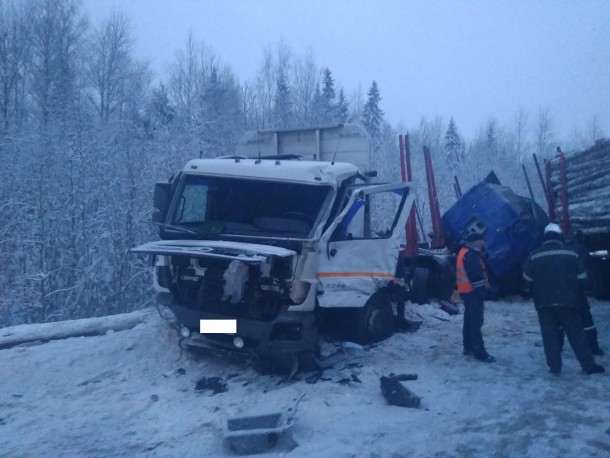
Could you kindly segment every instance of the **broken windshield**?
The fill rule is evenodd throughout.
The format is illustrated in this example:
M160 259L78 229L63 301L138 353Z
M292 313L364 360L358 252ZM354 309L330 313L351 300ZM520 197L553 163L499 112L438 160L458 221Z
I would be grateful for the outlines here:
M313 229L322 209L326 207L332 196L332 188L327 185L315 185L296 183L188 175L184 177L182 185L173 205L171 224L185 226L195 230L202 235L222 234L304 237L308 236Z

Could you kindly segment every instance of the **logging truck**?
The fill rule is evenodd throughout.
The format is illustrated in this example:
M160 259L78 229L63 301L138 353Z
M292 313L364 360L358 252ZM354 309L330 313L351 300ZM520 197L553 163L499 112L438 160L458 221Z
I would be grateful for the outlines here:
M430 240L427 244L417 243L425 236L418 237L413 209L408 220L406 229L407 241L405 252L405 262L411 300L419 303L426 302L429 297L435 297L443 303L448 299L455 288L455 256L449 253L457 254L462 242L469 233L476 232L483 236L487 252L488 270L494 293L499 296L521 292L521 269L529 253L542 244L543 230L549 219L544 211L533 199L520 196L508 187L502 185L492 171L485 179L462 194L457 177L454 184L457 200L442 216L439 207L430 150L424 146L425 169L428 188L428 203L431 213L431 227ZM403 176L411 179L410 157L408 136L399 139L401 157Z
M546 179L543 183L550 219L560 224L568 238L583 246L589 255L586 260L591 286L591 294L599 298L608 298L610 294L610 140L598 140L594 145L585 150L565 154L558 148L556 156L545 162Z

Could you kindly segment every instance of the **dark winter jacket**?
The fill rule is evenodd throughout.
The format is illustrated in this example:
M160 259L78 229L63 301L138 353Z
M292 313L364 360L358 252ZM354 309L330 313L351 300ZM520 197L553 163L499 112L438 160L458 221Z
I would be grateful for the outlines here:
M549 240L544 242L540 248L532 252L525 263L523 271L523 278L530 285L530 289L536 308L556 306L571 307L578 307L582 290L585 286L587 279L587 274L583 263L576 252L568 247L562 242L558 240Z

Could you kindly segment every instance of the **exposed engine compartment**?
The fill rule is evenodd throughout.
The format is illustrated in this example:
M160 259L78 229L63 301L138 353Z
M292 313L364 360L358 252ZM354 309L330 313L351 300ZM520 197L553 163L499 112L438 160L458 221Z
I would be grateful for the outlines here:
M254 319L264 321L270 321L276 318L282 304L291 302L289 295L293 271L290 258L273 257L262 263L247 263L235 260L202 257L194 258L184 256L165 256L166 265L157 265L157 278L159 285L170 290L176 304L197 311L211 313L224 317Z

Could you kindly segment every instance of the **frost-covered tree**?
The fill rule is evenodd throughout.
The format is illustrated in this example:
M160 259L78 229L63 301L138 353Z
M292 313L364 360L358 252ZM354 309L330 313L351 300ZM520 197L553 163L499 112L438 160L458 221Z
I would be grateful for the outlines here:
M264 54L262 64L257 76L256 84L257 90L257 99L259 110L261 114L260 119L262 123L258 128L264 128L271 127L273 115L273 106L275 94L275 90L277 86L276 80L275 63L271 48L266 48Z
M128 18L119 13L114 13L101 27L94 35L93 40L88 56L87 66L92 92L90 99L97 109L100 119L104 122L108 122L112 113L119 109L126 96L127 80L132 77L131 72L133 68L130 59L132 40Z
M31 20L32 40L32 59L30 69L31 93L33 102L40 120L45 125L61 116L65 117L68 113L79 101L79 88L77 83L82 57L83 38L88 26L88 21L80 10L79 3L75 0L39 0L34 3Z
M31 173L23 177L23 183L28 185L23 189L22 198L32 207L30 224L26 232L20 234L36 242L23 258L25 288L29 292L28 303L32 316L37 320L45 320L61 316L65 288L74 278L73 270L78 256L71 248L76 240L66 223L78 210L78 202L71 191L71 186L78 177L79 171L75 168L65 168L77 147L75 132L79 122L77 112L82 96L80 89L82 52L87 23L76 1L60 0L54 2L40 1L32 3L31 27L32 33L31 61L28 66L28 99L30 103L32 121L30 126L32 138L28 148L28 154L32 169ZM38 275L26 274L36 270Z
M325 68L323 74L323 83L320 103L321 115L322 117L321 122L325 123L329 123L333 122L335 115L335 95L334 80L331 72L329 68Z
M514 128L513 133L514 137L515 153L520 162L525 159L528 148L527 135L527 115L523 109L519 109L514 117Z
M25 113L25 96L26 72L30 59L32 37L30 20L32 16L31 4L23 3L16 3L12 1L0 3L0 107L2 132L7 133L11 124L17 123L21 124Z
M371 137L375 141L379 141L382 133L381 128L384 114L379 105L382 98L376 81L373 81L367 95L367 100L362 113L362 122Z
M464 159L464 147L463 142L457 130L453 117L451 117L448 128L445 134L444 141L444 149L447 167L453 172Z
M244 116L244 109L254 113L257 107L252 106L246 107L245 103L253 103L254 93L248 89L252 97L244 99L244 91L228 67L222 65L216 55L204 45L196 45L190 35L185 50L177 54L175 62L171 68L169 87L170 102L176 107L175 138L179 155L175 160L182 162L193 157L208 157L231 154L242 131L248 121Z
M489 156L492 157L496 156L499 148L498 141L498 133L497 122L495 118L490 118L485 125L484 130L484 145Z
M350 98L349 105L350 106L348 120L350 122L362 123L362 115L364 104L364 98L361 85L359 84L357 89L353 92Z
M168 92L176 106L177 116L187 123L195 122L197 99L201 91L202 79L200 75L200 62L207 59L205 50L200 50L194 41L192 34L188 34L185 49L177 52L175 61L170 68L169 75Z
M275 97L275 105L274 110L276 127L284 128L292 126L292 116L293 118L292 108L291 95L286 74L284 68L280 67L278 71L277 86Z
M534 127L534 135L537 155L541 158L545 159L552 154L553 149L552 140L553 142L552 133L552 117L550 107L549 106L539 109L536 125Z
M599 123L599 120L597 114L594 114L590 119L587 124L587 136L590 144L594 144L597 140L602 139L605 135Z
M308 124L312 126L317 126L322 123L323 115L323 110L322 97L319 84L316 84L311 107L309 114Z
M497 172L498 158L498 137L499 135L496 118L488 118L480 127L475 137L467 149L463 166L460 170L458 175L461 183L462 190L464 191L480 181L493 169Z
M347 100L343 89L340 89L336 107L335 108L335 118L337 122L343 124L347 122L349 117L349 105Z
M166 126L173 120L176 114L175 106L171 103L168 92L164 84L160 83L158 87L153 89L151 95L147 111L148 115L148 120L150 124L149 128L154 129Z
M502 184L511 187L515 190L521 192L526 190L514 133L508 132L499 125L496 119L491 117L480 128L478 134L470 144L465 158L465 168L459 177L465 184L466 189L483 179L493 170Z
M201 139L207 150L206 156L211 157L232 154L242 129L241 100L241 90L230 69L226 67L221 70L214 60L203 74L204 80L200 111L201 117L198 127Z
M293 66L292 91L293 106L296 125L310 125L312 121L312 112L314 109L314 99L318 80L316 63L312 53L309 51L304 57L296 59Z

